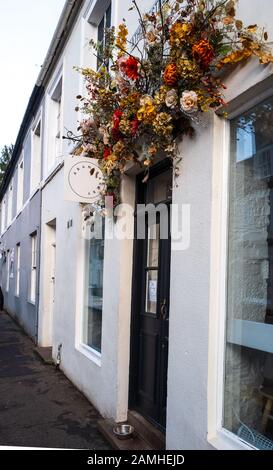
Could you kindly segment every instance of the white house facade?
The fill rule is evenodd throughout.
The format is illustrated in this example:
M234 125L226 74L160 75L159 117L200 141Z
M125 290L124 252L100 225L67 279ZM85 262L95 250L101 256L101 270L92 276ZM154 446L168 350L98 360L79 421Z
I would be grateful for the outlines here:
M122 179L122 201L134 208L125 221L133 232L136 224L134 209L137 203L166 203L174 218L190 222L179 248L177 240L152 238L140 240L119 237L88 240L83 235L85 204L65 200L65 158L74 150L62 136L68 131L75 131L82 115L75 111L76 96L84 94L84 81L72 67L98 67L88 43L92 37L95 41L105 25L118 25L125 16L129 29L129 36L133 36L138 26L136 12L129 11L131 0L68 0L66 4L37 85L40 90L39 100L26 113L25 125L18 139L18 145L1 191L1 220L2 286L7 310L18 319L42 348L52 348L53 357L67 376L97 408L105 419L122 422L132 415L143 417L164 437L167 449L220 450L273 449L273 289L272 217L273 211L273 67L262 66L254 59L225 76L227 87L228 115L210 114L196 129L196 137L184 139L179 148L182 158L177 184L173 185L172 171L165 159L155 165L146 184L142 183L142 170L131 166ZM258 1L238 0L238 16L247 24L257 23L264 26L273 39L273 3L269 0ZM10 188L15 177L20 191L25 191L21 215L14 209L9 209ZM37 306L36 328L29 327L31 311L23 308L23 303ZM32 173L20 180L22 152ZM154 6L154 0L139 0L139 9L147 11ZM18 269L25 272L25 287L18 291ZM24 235L28 248L20 249L19 233ZM115 230L121 233L124 219L115 222ZM14 275L10 276L10 256L13 251ZM157 231L157 219L153 226L147 225L147 232ZM31 135L31 152L27 153L27 135ZM12 197L18 206L18 188ZM24 216L24 228L18 224Z

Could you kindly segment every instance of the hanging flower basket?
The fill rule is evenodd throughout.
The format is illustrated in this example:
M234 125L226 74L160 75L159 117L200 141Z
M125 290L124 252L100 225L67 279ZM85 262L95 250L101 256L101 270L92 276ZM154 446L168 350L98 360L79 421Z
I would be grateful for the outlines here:
M77 110L81 109L85 116L78 128L79 136L71 135L67 137L78 144L77 153L98 159L105 179L106 189L104 195L113 195L116 204L119 200L121 177L128 162L140 162L148 172L158 153L163 151L173 162L175 168L179 159L176 138L186 135L192 136L194 132L193 123L197 124L200 115L225 105L224 93L225 87L220 78L219 70L230 64L235 65L246 60L253 56L257 56L263 65L273 61L273 56L269 48L267 33L256 25L245 26L235 15L235 0L216 1L192 0L181 0L165 2L158 1L158 13L141 13L136 2L132 2L132 8L138 11L141 32L136 43L128 40L128 31L125 21L117 28L106 29L104 45L91 43L101 65L98 71L85 68L79 70L85 78L87 93L85 97L78 96L80 104Z

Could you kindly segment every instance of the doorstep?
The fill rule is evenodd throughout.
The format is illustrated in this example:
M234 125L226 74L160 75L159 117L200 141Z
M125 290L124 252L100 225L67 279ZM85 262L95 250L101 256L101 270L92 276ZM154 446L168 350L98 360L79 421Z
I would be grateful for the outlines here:
M154 450L165 450L165 436L156 428L142 416L138 413L134 411L128 411L128 423L135 427L135 433L131 438L123 440L114 435L113 428L116 424L113 419L106 419L98 421L98 428L114 449L121 450L127 450L131 451L140 450L145 450L149 451Z
M36 347L34 350L38 356L42 359L44 363L51 365L55 363L54 362L52 356L52 347Z

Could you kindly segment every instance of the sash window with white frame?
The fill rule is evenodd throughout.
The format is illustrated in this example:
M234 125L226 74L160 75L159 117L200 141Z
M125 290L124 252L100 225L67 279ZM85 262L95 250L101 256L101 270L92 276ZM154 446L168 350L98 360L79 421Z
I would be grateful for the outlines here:
M6 195L5 195L2 201L1 206L1 233L3 233L5 231L6 227Z
M256 449L265 450L273 450L273 97L263 102L231 121L231 151L229 185L228 269L227 278L227 312L225 366L224 407L223 427Z
M8 227L11 223L13 214L13 181L12 181L8 189L7 206L7 223Z
M35 303L36 299L36 294L37 274L37 234L36 232L31 235L31 263L30 284L30 293L29 298L32 303Z
M10 250L7 250L6 257L6 291L9 292L10 282L10 258L11 258L10 254Z
M15 283L16 281L15 290L15 294L18 298L20 294L20 274L21 256L21 247L19 242L16 246L16 274Z
M63 80L61 75L52 89L49 94L48 105L47 109L48 113L48 135L47 139L48 143L47 154L47 172L53 169L56 164L60 163L61 159L62 145L62 113L63 91Z
M106 37L105 33L106 29L110 28L111 26L111 11L112 13L111 1L103 16L98 26L98 44L100 44L102 49L103 50L107 44L106 43ZM102 62L99 55L97 61L97 69L101 68Z
M97 354L101 354L102 325L103 305L103 284L104 262L104 219L97 216L100 220L98 223L100 235L89 240L88 239L84 241L85 247L85 257L84 294L83 317L82 343L93 350Z
M17 213L22 209L24 200L24 161L23 156L18 165L17 185Z
M31 168L30 189L31 193L36 190L40 182L41 176L41 120L39 120L34 127L32 131L32 140L31 163Z

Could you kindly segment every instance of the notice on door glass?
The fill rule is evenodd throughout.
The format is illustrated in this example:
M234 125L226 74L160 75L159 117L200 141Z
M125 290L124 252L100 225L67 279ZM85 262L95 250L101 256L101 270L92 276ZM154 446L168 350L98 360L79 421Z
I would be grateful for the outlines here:
M157 280L149 280L149 301L152 302L156 302L157 300Z

